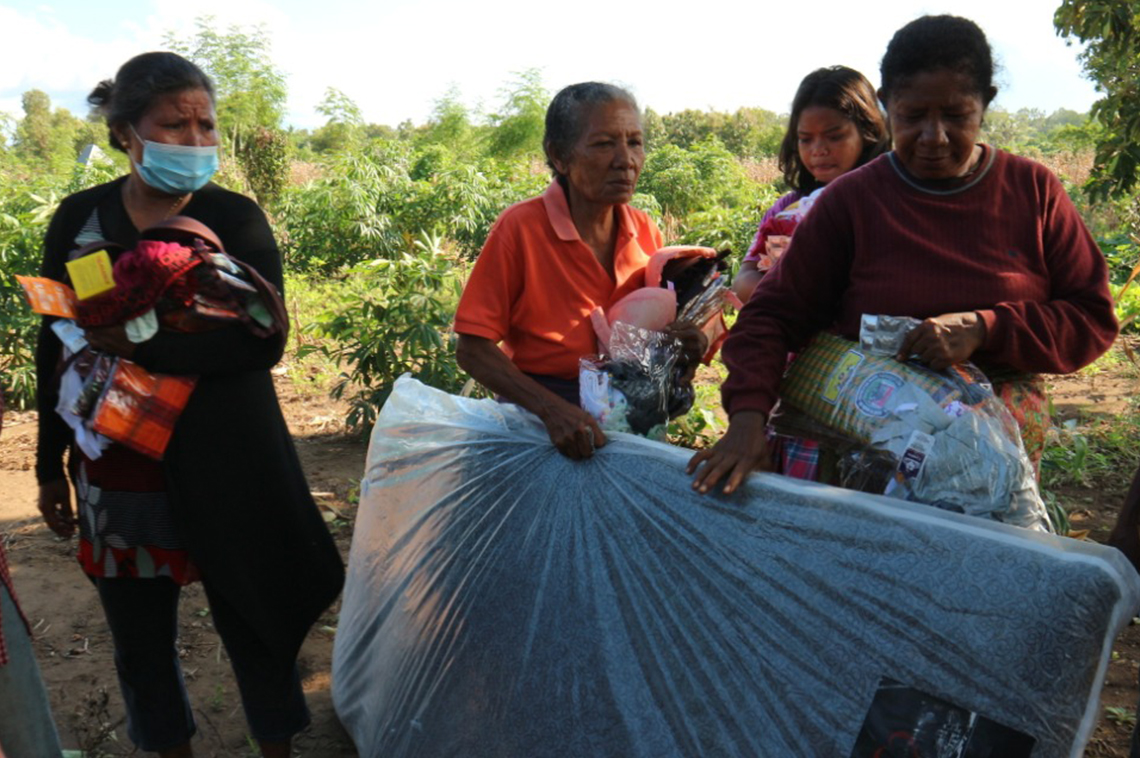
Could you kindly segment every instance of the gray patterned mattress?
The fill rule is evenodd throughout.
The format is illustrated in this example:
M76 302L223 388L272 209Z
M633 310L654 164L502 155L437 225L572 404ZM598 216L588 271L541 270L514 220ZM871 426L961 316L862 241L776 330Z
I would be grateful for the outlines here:
M642 756L649 758L704 756L863 756L884 687L908 704L914 691L955 711L969 730L978 718L1020 736L1034 758L1078 756L1096 721L1097 698L1114 637L1140 605L1140 579L1118 551L922 506L761 474L734 496L697 496L683 470L689 452L619 434L590 461L576 463L559 456L536 420L512 406L457 398L402 378L376 423L368 456L334 654L333 701L361 756ZM937 734L921 712L911 744L938 744L939 756L973 755L943 727Z

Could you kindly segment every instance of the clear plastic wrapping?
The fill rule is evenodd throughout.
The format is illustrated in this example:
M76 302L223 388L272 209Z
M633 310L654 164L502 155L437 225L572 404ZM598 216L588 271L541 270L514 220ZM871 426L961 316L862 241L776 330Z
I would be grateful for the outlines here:
M980 371L967 362L937 373L917 363L895 361L902 337L914 325L892 317L864 317L864 334L860 345L823 333L795 358L781 386L781 411L772 421L778 433L816 439L840 454L841 482L846 486L1044 531L1053 530L1015 420Z
M617 321L612 327L609 356L585 356L580 361L580 405L598 420L604 431L630 432L658 440L665 439L667 420L686 411L683 385L688 387L688 407L692 404L691 383L681 381L678 370L680 362L684 360L679 343L665 333L643 329Z
M1092 732L1113 639L1140 605L1140 579L1122 554L1113 549L875 496L769 475L753 475L734 496L698 496L683 470L691 452L627 435L616 435L588 461L570 461L554 450L539 420L512 406L451 396L402 377L378 418L368 453L334 651L332 695L339 716L363 757L485 756L654 758L872 755L875 730L900 687L925 695L929 711L969 713L1033 742L1033 758L1078 757Z

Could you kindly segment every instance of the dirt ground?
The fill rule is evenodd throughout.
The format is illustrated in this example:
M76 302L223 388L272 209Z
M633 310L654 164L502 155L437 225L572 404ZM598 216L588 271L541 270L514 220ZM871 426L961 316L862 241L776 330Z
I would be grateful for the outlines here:
M36 649L65 747L89 750L91 755L120 756L135 754L126 736L122 703L115 679L109 633L93 591L74 561L74 544L58 540L43 525L35 508L35 413L7 415L0 443L0 538L8 550L17 591L36 633ZM283 379L278 388L311 487L347 560L356 496L366 450L364 441L344 434L342 407L318 394L300 395ZM199 729L193 745L197 756L254 756L228 660L212 627L201 588L193 585L184 591L180 610L183 665ZM338 608L332 607L311 632L301 652L300 664L314 724L295 741L295 755L336 758L358 755L335 715L330 698L330 665ZM1061 420L1122 412L1136 391L1136 380L1103 375L1058 377L1051 383L1055 407ZM1068 488L1060 496L1070 509L1073 530L1088 530L1088 539L1105 540L1130 479L1132 468L1093 489ZM1140 666L1140 625L1127 628L1118 638L1102 697L1102 708L1137 708L1137 673ZM1098 758L1126 756L1130 726L1117 717L1103 717L1085 755Z
M14 583L23 608L36 632L35 647L64 747L88 750L91 756L139 755L125 734L124 711L114 671L112 642L97 597L75 560L75 543L57 539L38 518L34 471L36 426L34 412L6 414L0 444L0 537L8 551ZM184 589L180 605L182 665L198 727L192 746L199 757L254 757L229 661L210 622L205 596L199 584ZM344 408L320 395L299 395L279 377L279 394L311 488L347 561L356 496L367 444L354 435L346 436L343 428ZM336 717L330 697L330 670L338 607L332 607L314 627L301 650L299 665L312 717L312 726L294 741L294 754L316 758L348 758L358 754Z

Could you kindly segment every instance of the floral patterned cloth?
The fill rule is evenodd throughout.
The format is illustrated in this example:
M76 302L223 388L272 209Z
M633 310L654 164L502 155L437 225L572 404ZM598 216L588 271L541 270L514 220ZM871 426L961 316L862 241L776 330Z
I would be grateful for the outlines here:
M94 577L119 578L144 578L167 577L182 586L198 580L198 572L181 540L167 499L165 479L160 463L115 443L108 448L97 461L81 456L76 477L80 539L77 557L85 573Z
M1046 434L1050 426L1049 401L1043 377L1039 375L1028 375L1024 374L1004 377L998 372L993 372L991 378L995 395L1002 400L1018 424L1026 452L1034 468L1036 476L1040 479L1040 463L1044 450Z

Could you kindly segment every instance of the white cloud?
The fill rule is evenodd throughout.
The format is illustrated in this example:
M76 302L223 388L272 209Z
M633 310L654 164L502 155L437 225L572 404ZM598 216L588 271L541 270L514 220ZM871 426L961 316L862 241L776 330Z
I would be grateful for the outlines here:
M45 89L57 103L77 110L90 88L133 54L158 47L166 30L190 36L197 16L214 15L216 29L264 24L272 39L274 61L288 77L290 123L310 128L323 122L315 109L329 86L342 90L360 106L367 120L394 125L407 118L422 123L434 103L454 82L466 103L493 109L511 72L539 66L550 89L586 79L616 81L630 85L641 101L661 112L710 107L726 110L752 105L785 112L801 77L814 68L839 62L857 68L876 81L879 58L895 29L923 12L951 12L973 18L983 26L1005 67L999 104L1012 109L1023 107L1086 109L1096 95L1076 64L1077 51L1056 38L1051 21L1057 0L1025 0L1017 4L980 0L955 0L953 7L920 0L857 4L846 0L816 0L810 5L677 0L615 4L608 0L578 0L571 4L544 4L521 0L486 0L480 4L456 0L386 0L368 4L343 0L205 0L189 5L179 0L120 0L106 9L84 4L90 0L58 0L51 9L19 10L0 4L0 108L7 108L27 88ZM81 10L68 13L59 9L70 4Z

